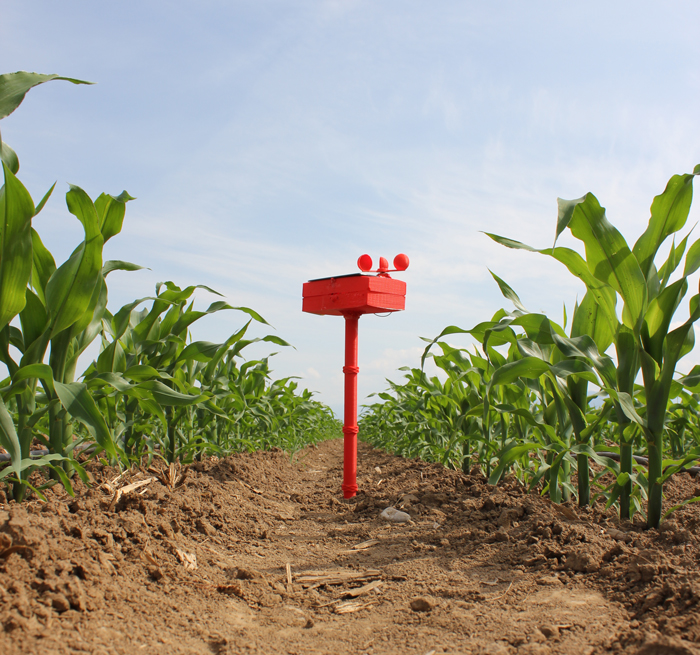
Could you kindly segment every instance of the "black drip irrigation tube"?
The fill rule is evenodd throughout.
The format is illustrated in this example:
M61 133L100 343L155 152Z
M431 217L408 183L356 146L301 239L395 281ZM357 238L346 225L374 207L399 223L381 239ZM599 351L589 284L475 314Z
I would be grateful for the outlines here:
M694 477L700 474L700 466L694 466L690 467L681 467L677 473L685 472L689 473ZM612 459L618 462L620 461L620 455L616 453L604 451L597 451L596 454L602 456ZM648 467L648 457L633 455L634 462ZM671 467L666 467L665 471Z

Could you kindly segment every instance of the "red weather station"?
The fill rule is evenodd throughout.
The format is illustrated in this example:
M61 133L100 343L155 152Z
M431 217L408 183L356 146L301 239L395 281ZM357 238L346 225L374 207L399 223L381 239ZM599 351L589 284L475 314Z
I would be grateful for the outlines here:
M342 488L345 499L354 497L358 491L357 480L357 376L359 372L358 361L358 320L364 314L381 314L405 310L406 282L391 278L390 273L408 269L409 259L405 254L398 254L393 261L394 268L390 269L386 258L380 257L378 269L372 270L372 258L365 253L356 262L362 273L352 274L312 280L303 284L303 300L302 311L313 314L343 316L345 320L344 413L344 474Z

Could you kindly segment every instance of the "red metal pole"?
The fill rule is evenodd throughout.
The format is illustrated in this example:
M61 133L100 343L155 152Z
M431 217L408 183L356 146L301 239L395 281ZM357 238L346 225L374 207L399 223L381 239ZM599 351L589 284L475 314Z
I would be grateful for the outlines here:
M343 371L345 376L344 381L344 478L342 486L345 499L354 497L358 490L356 479L357 471L357 437L358 433L357 418L357 376L359 371L358 362L358 326L359 314L355 313L344 314L345 322L345 364Z

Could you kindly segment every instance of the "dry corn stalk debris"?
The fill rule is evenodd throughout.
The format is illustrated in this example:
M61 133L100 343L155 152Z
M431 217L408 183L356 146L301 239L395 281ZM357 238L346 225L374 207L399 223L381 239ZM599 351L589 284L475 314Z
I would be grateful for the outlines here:
M153 566L158 566L158 563L153 554L148 547L142 552L142 556L147 562L147 563Z
M159 481L171 491L183 484L188 474L188 467L183 468L179 462L173 462L167 467L162 467L158 468L154 466L149 467L148 471L156 476Z
M347 553L351 553L361 551L371 547L381 542L377 539L372 539L355 545L349 549L340 552Z
M367 584L366 584L361 587L349 590L345 595L351 597L356 598L367 593L376 589L384 583L380 580L376 580Z
M119 487L124 485L119 484L123 478L133 472L130 470L125 470L111 480L107 482L102 483L102 487L106 489L109 494L114 494Z
M122 496L145 486L156 480L155 476L147 479L137 481L116 489L114 492L112 499L110 503L109 510L112 511Z
M179 559L186 569L193 570L198 569L196 556L194 553L188 553L176 547L175 550L177 555Z
M263 493L262 491L239 479L236 480L236 482L258 495L262 495Z
M139 475L139 471L134 472L134 469L129 469L119 474L111 480L102 483L100 487L105 490L108 494L112 496L108 510L112 511L122 496L126 494L142 488L154 481L157 478L151 477L134 481L129 483L128 480L130 476Z
M295 576L295 581L306 588L313 586L328 585L337 585L355 582L368 582L380 578L382 574L380 570L371 569L364 571L308 571L302 574Z
M337 614L343 614L360 611L364 609L367 609L377 605L377 601L345 601L338 604L332 610Z

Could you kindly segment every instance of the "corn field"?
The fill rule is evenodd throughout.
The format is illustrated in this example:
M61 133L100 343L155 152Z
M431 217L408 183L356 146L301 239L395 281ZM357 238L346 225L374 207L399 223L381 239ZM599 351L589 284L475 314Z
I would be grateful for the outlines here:
M509 474L558 503L575 498L582 508L598 500L617 505L622 519L641 512L652 528L661 523L664 481L700 457L699 407L700 366L683 375L676 373L680 360L694 348L694 324L700 317L700 294L691 296L685 321L673 320L689 289L689 279L700 267L700 240L690 243L686 228L695 172L671 177L663 193L654 198L647 227L631 249L592 193L571 201L559 200L554 247L538 249L496 234L487 235L502 246L554 258L585 285L586 293L560 325L545 315L528 311L513 288L492 272L500 291L512 306L470 329L449 326L426 346L420 367L405 369L405 383L392 385L363 413L360 435L373 444L408 457L419 457L466 470L480 465L492 485ZM201 285L180 288L172 282L157 284L154 295L134 300L113 313L107 310L109 273L141 268L127 261L103 261L103 245L121 232L130 194L90 196L74 185L66 195L67 208L83 226L84 239L60 266L31 224L53 193L53 186L37 204L17 177L20 163L14 151L0 139L4 184L0 192L0 358L9 375L0 384L0 444L6 452L0 475L12 498L20 502L28 492L42 493L30 480L32 472L42 468L50 485L60 483L71 493L73 475L88 479L76 455L80 453L122 466L156 456L170 463L240 450L279 447L293 453L308 443L339 434L333 413L290 378L272 381L268 358L244 361L241 351L259 340L281 347L290 345L275 335L247 338L251 324L268 325L256 311L217 300L204 310L194 308L194 297ZM32 87L56 79L84 85L82 80L30 73L0 75L0 119L12 114ZM190 327L205 316L224 311L244 316L241 326L222 343L191 340ZM76 375L79 358L96 339L101 352L82 375ZM581 243L583 253L555 244L565 230ZM467 333L479 346L456 348L446 338ZM430 357L443 375L428 377L423 368Z
M700 317L700 294L691 296L686 321L673 320L689 288L688 278L700 268L700 239L689 245L689 234L680 237L691 207L693 178L700 173L700 164L693 173L671 177L663 193L654 198L647 228L631 249L592 193L573 201L560 200L554 247L541 250L492 233L487 236L504 246L554 258L585 284L586 294L575 304L570 326L557 324L547 316L527 311L516 292L503 280L492 273L504 297L512 303L512 310L501 309L488 321L467 330L450 325L426 347L420 368L406 369L404 384L391 383L390 392L379 394L381 401L366 408L359 433L371 443L406 456L415 456L466 469L477 463L494 485L506 474L514 474L531 489L538 488L556 503L575 497L582 508L601 497L608 506L617 503L622 519L641 511L651 528L660 524L664 481L700 456L698 413L700 366L684 376L675 374L680 360L694 348L694 324ZM444 338L467 333L481 346L472 350L451 346ZM555 245L565 229L582 244L584 253ZM423 364L430 356L444 376L427 377ZM671 242L665 259L657 257L662 246L670 238Z
M33 218L44 208L56 185L36 204L17 177L19 162L16 153L0 139L4 184L0 190L0 358L9 376L0 382L0 445L6 452L0 478L8 487L10 497L19 502L31 491L44 496L30 481L31 473L41 468L49 479L43 486L61 483L72 494L71 478L77 474L87 482L87 476L76 455L81 452L124 467L145 457L185 462L205 455L280 447L292 453L315 441L337 435L338 424L331 411L305 390L300 392L293 378L272 381L268 359L242 361L241 352L258 340L286 348L289 344L275 335L245 338L252 323L269 325L254 309L232 306L220 299L204 310L195 309L193 296L199 287L220 296L216 291L200 285L180 288L170 281L157 285L154 295L132 301L113 314L107 309L109 274L117 270L134 271L142 267L123 261L103 261L103 244L120 233L131 196L125 192L117 196L102 194L93 200L80 188L72 185L66 195L67 208L83 226L84 238L66 261L58 265L32 225ZM81 80L31 73L0 75L0 120L15 111L31 87L56 79L83 85ZM243 324L223 343L190 340L190 327L205 316L225 311L245 316ZM79 358L96 339L100 344L100 354L81 377L76 375Z

